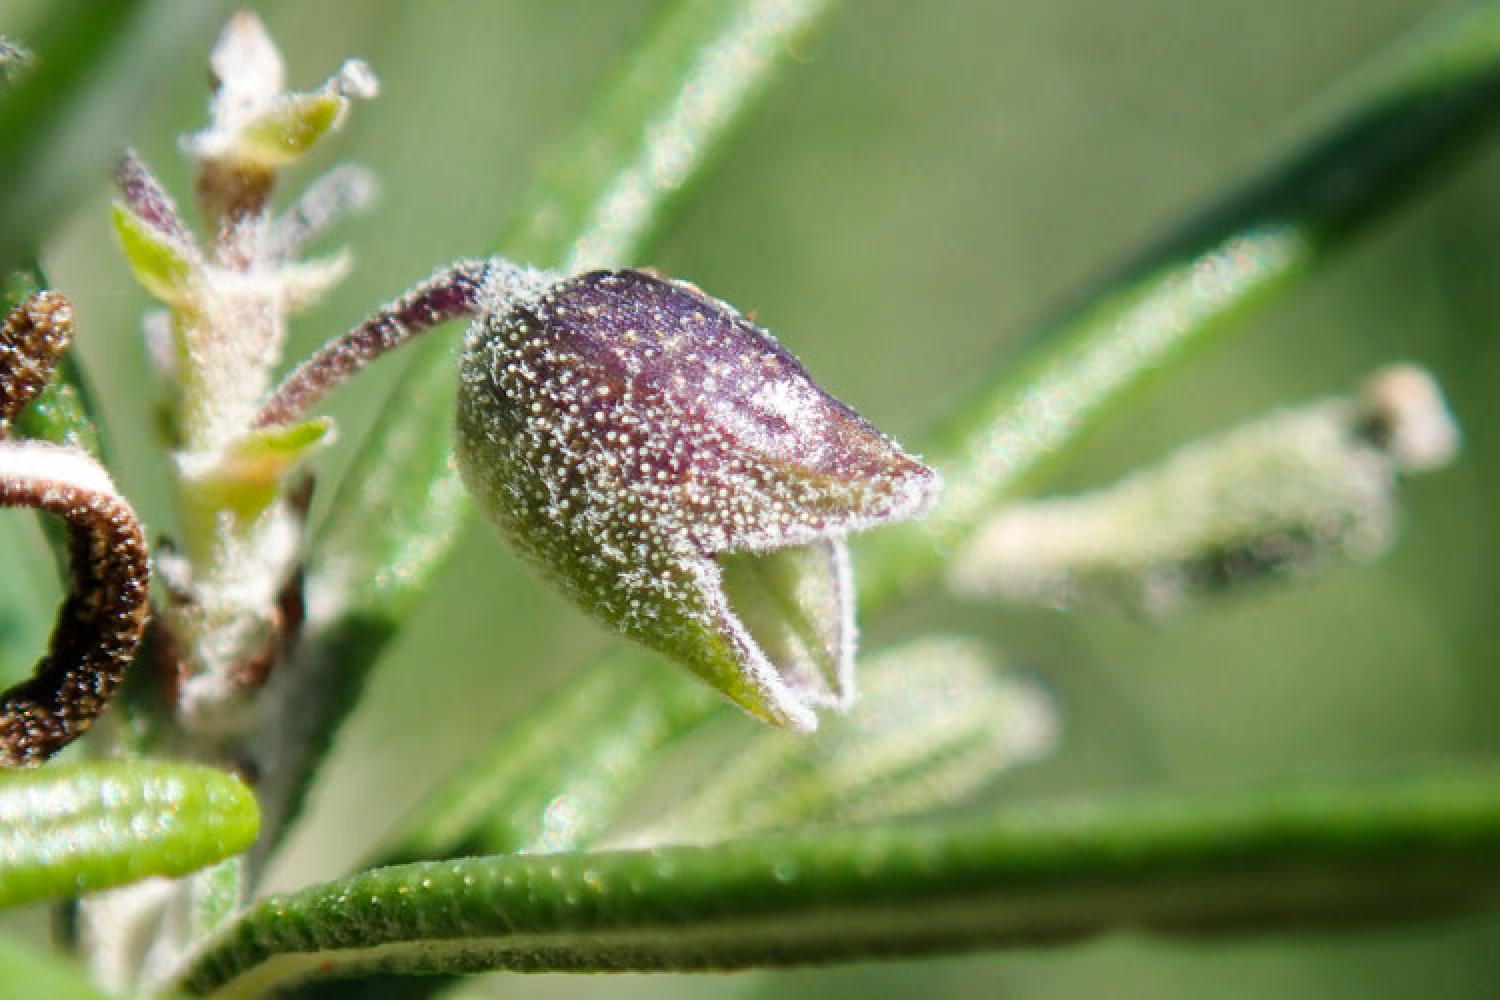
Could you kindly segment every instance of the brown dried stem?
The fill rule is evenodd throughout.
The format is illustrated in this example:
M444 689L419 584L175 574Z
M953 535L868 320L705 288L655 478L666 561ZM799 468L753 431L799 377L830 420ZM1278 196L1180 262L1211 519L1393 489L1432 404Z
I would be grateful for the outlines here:
M10 421L44 389L59 359L71 343L73 326L71 303L59 293L45 290L33 293L9 314L0 328L0 434L4 433Z
M88 730L112 697L140 643L148 613L149 567L147 549L141 526L128 502L107 487L109 482L92 460L70 449L42 443L0 444L0 506L19 506L43 510L63 518L69 529L70 592L58 615L47 654L38 662L32 677L10 688L0 699L0 766L38 765ZM94 474L69 479L41 471L54 464L62 471L81 466Z
M41 442L0 442L0 507L30 507L60 516L68 526L70 592L60 611L47 651L29 678L0 695L0 767L40 764L87 730L112 697L142 638L148 611L149 562L141 525L127 502L118 495L102 467L80 450ZM58 360L72 339L72 311L67 298L53 291L37 291L8 315L0 331L0 429L45 387Z

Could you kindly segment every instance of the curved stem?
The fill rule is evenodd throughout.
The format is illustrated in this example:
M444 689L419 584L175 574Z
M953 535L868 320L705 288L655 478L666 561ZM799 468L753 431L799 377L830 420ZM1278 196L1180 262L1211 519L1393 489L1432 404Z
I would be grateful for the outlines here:
M290 424L298 419L335 386L351 378L374 359L433 327L473 313L492 265L488 261L461 261L437 271L434 275L345 334L327 343L312 358L298 366L277 388L253 421L256 427Z
M10 688L0 699L0 766L38 765L84 733L111 699L139 645L147 619L149 571L147 549L141 526L129 504L115 491L104 469L83 453L49 444L31 442L0 444L0 506L22 506L46 511L66 520L70 539L70 592L59 613L47 654L39 661L32 677Z

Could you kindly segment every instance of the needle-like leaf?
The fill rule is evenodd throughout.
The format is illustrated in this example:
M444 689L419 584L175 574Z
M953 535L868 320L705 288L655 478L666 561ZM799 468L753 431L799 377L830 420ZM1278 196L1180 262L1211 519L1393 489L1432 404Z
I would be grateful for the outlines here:
M542 971L729 969L1068 941L1118 930L1220 936L1412 917L1492 905L1500 898L1500 775L1441 774L1381 784L1326 783L1217 794L1146 796L1033 806L971 821L843 829L734 841L709 847L541 856L495 856L397 866L263 900L197 956L178 985L189 994L239 1000L306 977L377 970L428 973L500 969Z
M13 905L50 897L77 895L158 875L182 875L245 850L258 829L258 811L253 793L238 779L222 771L198 766L140 761L106 761L0 773L0 905Z

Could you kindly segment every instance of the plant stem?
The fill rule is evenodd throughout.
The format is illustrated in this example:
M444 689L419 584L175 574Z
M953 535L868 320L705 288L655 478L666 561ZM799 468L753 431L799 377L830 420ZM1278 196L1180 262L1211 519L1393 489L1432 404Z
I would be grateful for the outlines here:
M1481 771L1371 783L1312 783L1231 793L1145 796L1021 807L970 822L837 829L728 842L709 847L541 856L497 856L395 866L263 901L193 963L178 988L222 999L249 997L316 973L349 975L374 969L419 973L483 970L572 971L726 969L1059 943L1125 930L1203 937L1420 918L1494 904L1500 897L1500 774Z

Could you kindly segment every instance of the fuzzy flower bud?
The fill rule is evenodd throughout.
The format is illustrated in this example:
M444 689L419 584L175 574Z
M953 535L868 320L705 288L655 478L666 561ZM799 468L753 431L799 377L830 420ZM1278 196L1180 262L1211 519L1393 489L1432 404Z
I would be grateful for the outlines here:
M459 466L470 489L519 550L590 613L690 668L746 710L778 725L806 731L816 727L815 707L846 708L853 696L852 586L844 540L848 532L921 513L937 494L938 476L821 388L775 340L727 305L688 285L639 270L591 272L557 282L536 296L482 301L464 353L457 424Z

